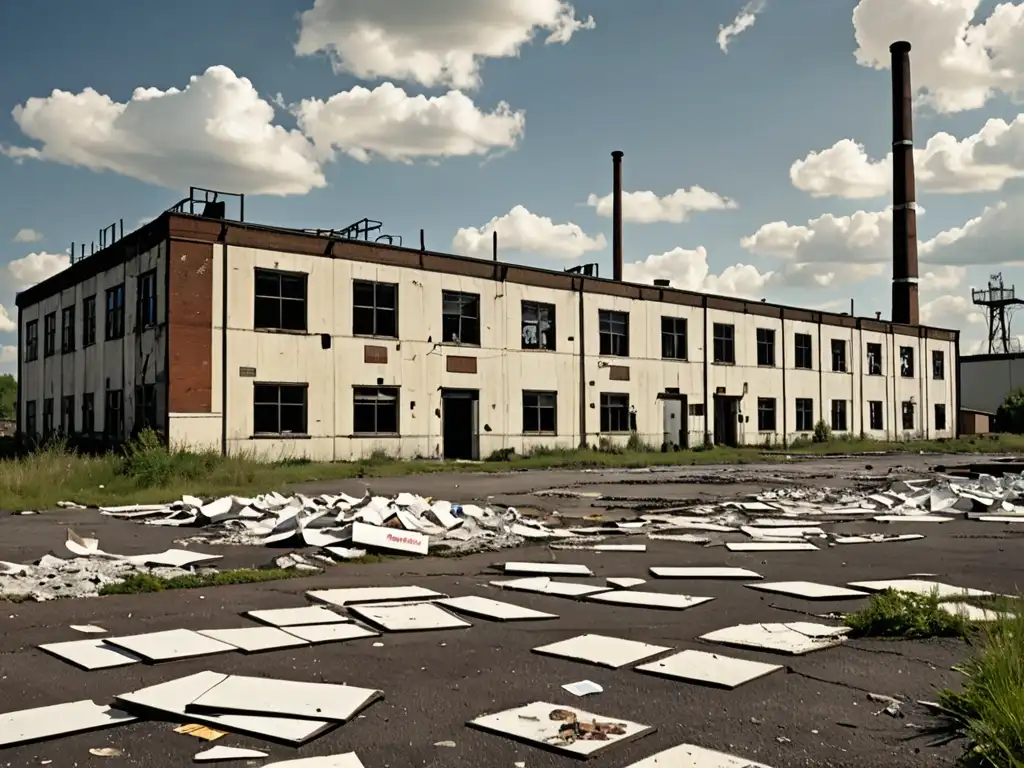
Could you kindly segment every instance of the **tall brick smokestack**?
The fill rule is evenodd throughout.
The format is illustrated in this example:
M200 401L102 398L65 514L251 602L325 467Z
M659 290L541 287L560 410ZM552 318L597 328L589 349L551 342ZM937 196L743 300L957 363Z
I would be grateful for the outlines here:
M612 151L613 163L613 209L612 213L613 227L612 241L613 255L613 279L620 282L623 277L623 251L622 228L622 165L623 151Z
M892 322L914 325L919 323L918 249L916 223L916 192L913 149L912 108L912 91L910 69L910 42L900 41L890 45L891 61L893 133L892 156L893 184L893 253Z

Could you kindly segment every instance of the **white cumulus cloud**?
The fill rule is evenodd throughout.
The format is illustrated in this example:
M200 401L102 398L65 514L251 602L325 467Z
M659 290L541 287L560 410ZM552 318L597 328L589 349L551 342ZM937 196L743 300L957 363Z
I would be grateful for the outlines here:
M546 33L546 44L567 44L577 31L595 27L593 17L578 18L572 5L564 0L445 0L441 2L409 2L405 0L315 0L313 7L303 13L296 51L299 55L328 53L336 71L349 73L361 79L389 78L413 82L429 87L446 86L470 90L480 85L480 70L484 59L514 57L539 33Z
M772 256L797 263L852 264L869 264L887 260L891 251L892 221L892 210L876 212L860 211L848 216L825 214L809 221L804 225L792 225L784 221L771 222L762 226L752 235L741 239L741 246L753 254Z
M17 330L17 325L6 308L2 305L0 305L0 333L9 333Z
M43 239L43 235L34 229L28 228L23 228L18 230L12 239L12 242L19 243L28 243L37 242Z
M375 155L390 161L410 162L422 158L437 158L487 154L493 150L512 149L522 136L525 126L525 112L512 110L504 101L491 113L482 112L467 95L454 90L437 97L413 96L391 83L385 83L371 90L359 86L325 100L305 99L293 108L299 127L312 140L321 156L331 158L336 149L362 162L367 162Z
M687 189L683 187L662 197L651 191L623 192L622 213L624 221L644 224L660 222L681 223L688 220L692 213L734 209L738 207L735 201L698 186ZM611 194L600 197L592 193L587 200L587 204L595 209L598 215L609 219L612 215L613 199Z
M15 287L24 289L43 281L69 267L71 262L69 254L54 254L43 252L33 252L24 257L9 262L7 266Z
M1024 241L1024 197L1018 197L989 206L978 216L971 219L961 226L947 229L919 246L920 257L933 264L960 265L1019 265L1024 263L1024 252L1020 246Z
M651 284L656 279L667 279L674 288L755 299L762 298L764 289L773 277L773 272L761 272L752 265L738 264L730 266L716 275L709 267L707 250L702 246L692 250L678 247L664 253L651 255L642 261L623 264L623 279L629 282Z
M722 52L727 53L732 39L753 27L758 16L766 7L766 0L750 0L741 9L733 20L728 25L720 26L716 40Z
M915 150L915 176L918 188L927 192L952 194L999 191L1011 179L1024 178L1024 113L1008 123L1000 119L989 119L979 132L960 140L947 133L939 133L931 137L924 148ZM850 139L842 139L828 149L811 153L791 166L790 177L794 186L816 197L836 196L851 199L859 199L888 196L891 189L891 153L882 159L871 159L862 145Z
M1000 2L993 7L982 0L860 0L852 15L857 45L856 60L860 65L886 70L892 61L888 46L895 40L911 41L912 82L924 100L939 112L950 113L979 108L999 93L1019 96L1024 90L1024 3ZM987 17L978 17L983 6L990 11Z
M457 254L478 257L491 257L493 233L498 232L498 250L508 249L516 251L529 252L567 259L577 258L586 253L604 249L607 243L604 234L599 234L593 237L585 233L581 227L573 223L556 224L551 218L534 214L522 205L516 205L507 214L492 219L480 228L460 228L453 238L452 247Z

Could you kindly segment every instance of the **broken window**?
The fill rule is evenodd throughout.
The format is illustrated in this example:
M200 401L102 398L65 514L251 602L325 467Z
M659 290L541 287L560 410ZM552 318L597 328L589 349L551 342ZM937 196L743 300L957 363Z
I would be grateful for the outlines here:
M125 326L125 293L123 283L106 291L106 309L105 340L113 340L123 338Z
M397 311L398 285L389 283L354 280L353 285L353 336L375 336L391 338L398 338Z
M52 312L44 315L44 357L48 357L55 354L56 327L56 313Z
M82 306L82 348L86 347L95 343L96 337L96 296L90 296L83 299Z
M600 393L600 432L605 433L628 432L630 423L629 402L629 395L622 393Z
M628 357L630 348L629 339L629 316L627 312L607 310L599 310L599 354L603 356L611 356Z
M696 403L688 406L688 411L690 416L697 417L704 416L704 403Z
M796 420L796 430L802 432L808 432L813 430L814 426L813 400L810 398L797 398L795 402Z
M867 375L882 375L882 345L879 343L869 343L866 345L867 351Z
M776 431L777 420L776 415L776 398L758 398L757 403L757 407L758 431L771 432Z
M935 429L939 431L945 430L947 429L946 416L946 408L945 404L934 404L934 417Z
M307 331L307 274L256 268L254 274L255 285L254 292L254 329L269 330Z
M845 340L839 339L831 339L831 346L832 371L845 373L847 370L847 345Z
M794 367L798 369L813 369L813 344L811 334L796 333L794 337L795 350Z
M25 350L25 354L24 358L25 362L30 362L38 359L38 320L27 321L25 328L25 340L24 344Z
M524 391L522 395L523 425L523 433L536 433L556 434L556 410L557 394L553 392Z
M54 403L53 398L45 398L43 402L43 435L48 436L52 434L54 427Z
M31 437L35 437L38 433L37 426L37 405L35 400L26 401L25 408L25 424L24 429L25 433Z
M911 401L903 401L902 406L902 426L903 430L914 430L915 412L915 404Z
M104 434L108 439L119 440L123 437L124 425L124 403L123 390L107 390L105 394L104 423Z
M905 346L900 346L900 355L901 377L910 378L914 377L914 351L913 347Z
M138 314L137 327L142 330L157 324L157 270L150 270L138 276L137 281L137 310Z
M713 362L723 364L735 364L735 326L730 324L713 323Z
M75 347L75 308L73 306L62 309L61 330L61 344L62 354L66 354L74 351Z
M843 400L832 400L831 405L831 430L838 432L844 432L848 430L847 413L847 401Z
M253 397L254 409L254 432L258 435L307 435L307 406L308 384L299 384L255 383Z
M442 295L443 309L442 316L443 342L475 346L479 346L481 341L480 326L480 298L478 294L449 291L443 291Z
M75 431L75 416L74 395L65 395L62 399L61 421L60 426L62 433L69 435Z
M88 434L95 432L94 397L93 393L85 393L82 398L81 411L81 432Z
M767 328L756 328L757 362L757 366L775 367L775 330Z
M883 409L883 405L882 401L869 401L869 428L874 431L880 431L884 429Z
M156 388L155 384L146 384L135 388L135 411L134 430L139 431L146 429L157 429L157 415Z
M521 322L522 344L522 349L537 349L554 351L556 347L555 326L555 306L551 304L523 301L521 305L522 318Z
M687 340L687 319L678 317L662 316L661 323L662 358L685 361L688 357Z
M354 392L354 410L353 433L364 435L399 435L398 413L399 401L399 389L390 387L355 387Z
M940 350L932 350L932 366L933 370L932 375L934 380L944 380L945 376L944 369L944 352Z

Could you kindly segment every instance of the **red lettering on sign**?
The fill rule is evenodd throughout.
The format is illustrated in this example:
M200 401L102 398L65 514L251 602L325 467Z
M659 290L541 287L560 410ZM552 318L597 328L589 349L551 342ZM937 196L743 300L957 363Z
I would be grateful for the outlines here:
M388 541L396 543L412 545L419 545L420 541L414 538L397 536L389 533L386 537Z

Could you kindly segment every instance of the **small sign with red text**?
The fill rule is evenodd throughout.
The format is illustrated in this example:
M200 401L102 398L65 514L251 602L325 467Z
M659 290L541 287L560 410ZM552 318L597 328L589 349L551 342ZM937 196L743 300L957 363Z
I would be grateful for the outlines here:
M360 522L354 522L352 526L352 543L366 547L388 549L425 555L428 551L429 537L423 534L400 529L375 526Z

